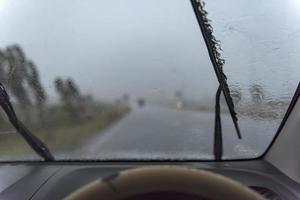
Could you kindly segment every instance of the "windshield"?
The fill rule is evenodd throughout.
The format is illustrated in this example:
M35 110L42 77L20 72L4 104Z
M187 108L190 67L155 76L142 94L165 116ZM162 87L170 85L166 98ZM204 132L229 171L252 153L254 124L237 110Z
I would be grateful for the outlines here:
M215 155L213 151L215 116L215 98L219 83L209 58L206 46L190 2L179 0L151 1L129 0L103 1L95 0L63 0L40 1L28 0L18 1L0 0L0 82L5 86L17 114L21 121L39 138L46 144L57 160L128 160L177 159L213 160ZM242 140L238 138L223 95L220 100L224 151L223 159L248 159L260 156L267 148L274 136L298 84L300 75L300 23L300 4L298 0L272 0L252 2L245 0L207 0L205 5L216 39L220 41L222 49L221 56L226 61L223 68L238 117ZM5 113L0 110L0 160L41 160L9 123Z

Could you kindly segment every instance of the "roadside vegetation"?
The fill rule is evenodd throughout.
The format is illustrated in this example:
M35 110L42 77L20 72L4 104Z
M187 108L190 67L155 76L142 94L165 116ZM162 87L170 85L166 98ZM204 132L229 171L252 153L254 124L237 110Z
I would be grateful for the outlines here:
M66 153L74 151L82 144L95 134L100 134L102 131L118 121L130 111L127 106L119 105L109 105L105 104L104 108L97 108L100 112L94 116L79 123L74 124L64 117L64 113L61 117L59 113L54 113L56 118L51 122L41 127L30 125L30 130L50 148L51 152L58 153ZM19 155L25 155L32 152L30 148L20 135L5 121L5 129L1 123L2 134L0 136L0 158L1 154L14 156ZM54 123L60 119L62 120L57 124ZM55 126L51 126L51 124L55 124Z
M102 131L118 121L130 111L126 99L122 101L106 102L96 99L90 94L85 94L81 92L80 88L71 77L65 78L58 77L53 80L53 89L54 87L59 100L50 103L48 95L42 83L38 68L32 60L28 59L20 46L16 45L10 45L3 49L0 49L0 82L4 85L10 96L17 114L23 123L55 153L67 153L75 150L93 135L98 134ZM25 155L32 152L24 140L14 129L10 124L4 112L0 108L0 159L2 155Z

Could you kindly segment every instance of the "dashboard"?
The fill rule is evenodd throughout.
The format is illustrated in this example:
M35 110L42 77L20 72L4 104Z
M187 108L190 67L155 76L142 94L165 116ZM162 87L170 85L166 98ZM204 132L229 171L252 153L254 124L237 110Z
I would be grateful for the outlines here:
M186 166L199 169L202 169L220 174L235 180L246 186L250 187L270 200L293 200L300 199L300 185L287 177L266 161L258 160L252 161L216 162L149 162L137 162L133 161L129 162L66 162L40 163L4 163L0 164L0 199L9 200L28 200L45 200L62 199L77 189L97 179L101 179L106 178L126 169L152 165L169 165Z

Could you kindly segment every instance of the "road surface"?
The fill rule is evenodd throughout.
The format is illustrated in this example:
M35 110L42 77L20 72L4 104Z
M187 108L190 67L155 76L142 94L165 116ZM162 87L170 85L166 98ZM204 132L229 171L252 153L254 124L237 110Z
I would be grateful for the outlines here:
M92 139L88 140L76 154L76 157L88 159L164 159L180 159L184 158L189 159L213 159L213 138L214 114L210 112L197 112L153 106L147 106L139 109L134 109L126 116L121 120L105 131L95 135ZM264 151L274 135L274 124L269 122L255 121L251 119L240 119L240 125L243 136L242 140L237 139L231 119L229 115L223 113L222 117L224 145L224 157L228 158L247 157L254 157L259 155Z

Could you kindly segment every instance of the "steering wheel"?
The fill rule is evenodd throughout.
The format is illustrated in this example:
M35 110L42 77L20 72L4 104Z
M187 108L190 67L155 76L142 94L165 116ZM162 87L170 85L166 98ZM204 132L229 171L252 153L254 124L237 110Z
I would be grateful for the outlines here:
M143 167L121 171L120 173L108 177L101 180L97 180L83 187L66 197L65 200L101 200L105 199L114 200L135 200L139 199L148 200L157 199L196 200L266 200L266 199L250 189L226 177L207 171L184 167L172 166L150 166L148 167Z

